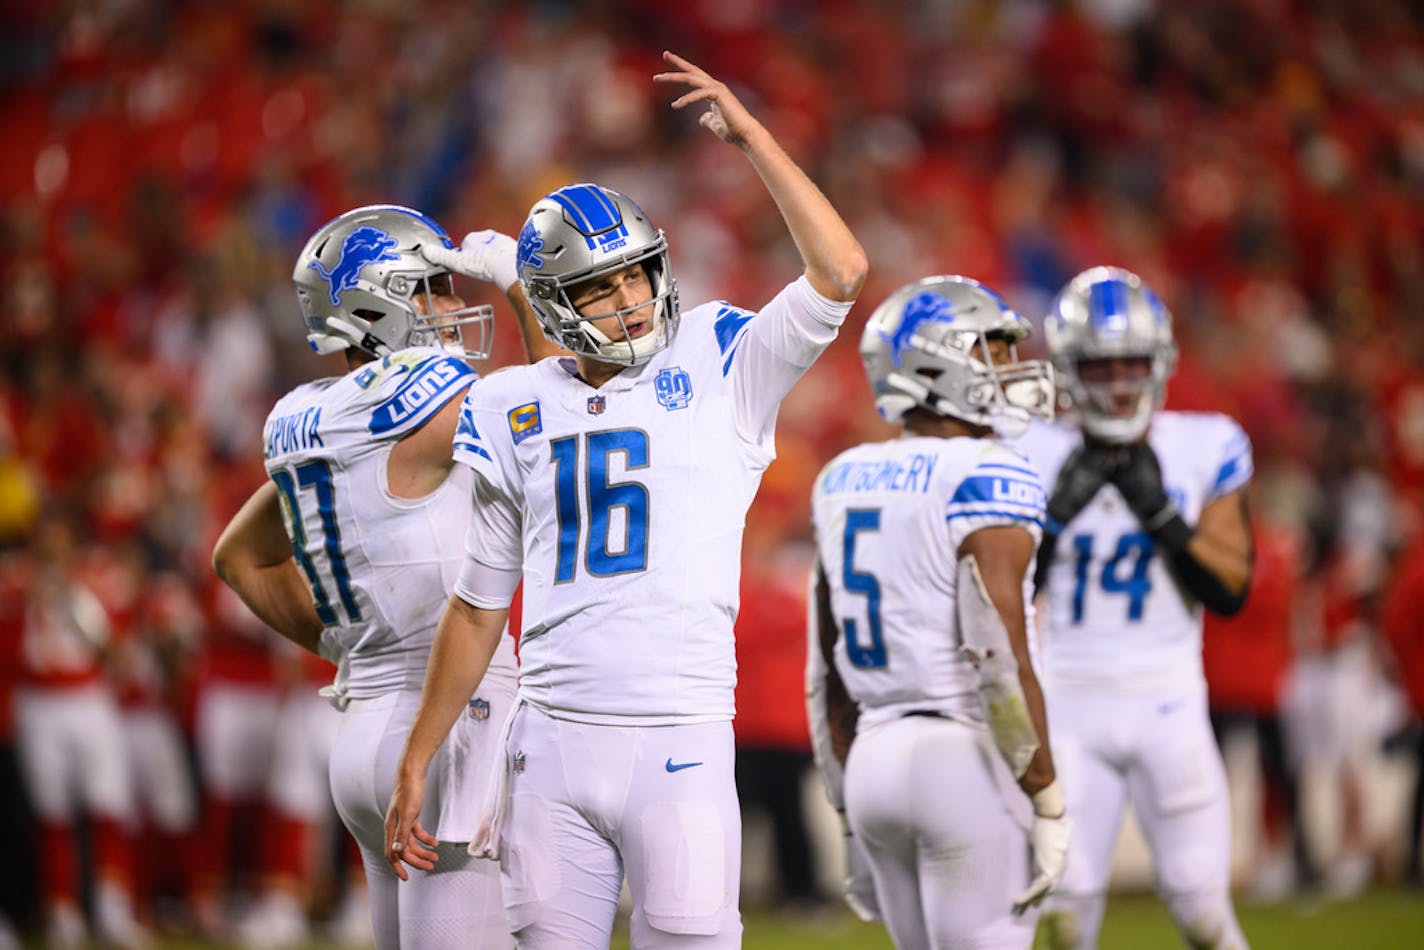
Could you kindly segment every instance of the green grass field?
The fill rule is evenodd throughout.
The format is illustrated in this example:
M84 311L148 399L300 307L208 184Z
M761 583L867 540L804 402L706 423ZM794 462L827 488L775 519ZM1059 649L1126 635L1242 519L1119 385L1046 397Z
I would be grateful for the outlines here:
M1296 901L1267 906L1237 905L1244 932L1254 950L1420 950L1424 947L1424 893L1382 888L1349 901ZM882 926L862 924L848 913L832 912L814 920L771 912L749 911L744 916L744 948L752 950L888 950L893 946ZM1183 946L1163 906L1151 895L1118 895L1111 899L1100 941L1101 950L1151 950ZM617 935L612 947L628 948L626 930Z
M1238 904L1241 925L1254 950L1424 950L1424 892L1382 888L1348 901L1296 901L1266 906ZM882 925L862 923L835 905L813 915L752 909L744 913L744 947L748 950L891 950L892 945ZM1100 942L1101 950L1171 950L1182 946L1163 906L1151 895L1118 895L1111 898ZM161 940L155 943L156 950L192 950L213 945L180 940ZM617 950L629 947L626 922L620 923L611 946ZM313 943L310 948L329 948L331 944Z

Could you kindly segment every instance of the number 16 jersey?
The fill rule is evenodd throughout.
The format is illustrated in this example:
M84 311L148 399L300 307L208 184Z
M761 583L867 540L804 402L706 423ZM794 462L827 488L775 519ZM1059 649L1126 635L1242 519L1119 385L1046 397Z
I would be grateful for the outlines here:
M774 454L774 419L782 398L832 339L849 306L820 297L803 277L787 287L758 314L717 302L684 312L674 341L640 367L628 368L595 390L574 374L574 361L558 357L492 374L473 386L464 403L454 454L487 482L471 536L468 556L477 565L503 572L524 571L520 691L526 700L556 716L592 723L633 726L730 720L735 676L733 625L737 611L741 543L747 509ZM466 597L478 606L504 606L492 598Z

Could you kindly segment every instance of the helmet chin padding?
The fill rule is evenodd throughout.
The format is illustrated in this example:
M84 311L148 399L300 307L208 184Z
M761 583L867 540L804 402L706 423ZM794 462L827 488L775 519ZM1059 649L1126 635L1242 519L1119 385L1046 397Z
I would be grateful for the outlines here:
M899 424L910 409L918 406L938 415L1000 430L1021 430L1033 416L1052 418L1052 368L1042 360L990 364L990 337L1005 338L1012 345L1030 335L1030 326L997 293L971 279L955 276L925 278L896 290L871 316L861 339L861 355L880 413L889 421Z

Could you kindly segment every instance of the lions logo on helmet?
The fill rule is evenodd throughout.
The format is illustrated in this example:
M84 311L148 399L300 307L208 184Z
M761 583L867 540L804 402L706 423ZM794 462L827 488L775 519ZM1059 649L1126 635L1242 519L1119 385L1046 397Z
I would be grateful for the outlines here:
M1022 430L1033 416L1052 418L1052 368L1045 360L1017 361L1016 343L1030 335L1030 325L995 292L973 280L955 275L925 278L898 289L872 313L861 340L861 354L878 409L888 422L899 423L911 408L918 407L973 424L991 426L1008 436ZM989 338L1003 338L1010 344L1010 362L994 364L990 354Z
M889 340L895 365L901 365L903 352L922 323L938 321L949 322L954 320L953 306L950 301L938 294L926 292L916 295L905 305L899 325Z
M298 258L292 275L311 347L320 354L355 348L378 358L414 346L439 346L467 360L488 358L494 309L488 305L469 306L436 314L435 295L451 292L449 285L432 291L432 278L450 279L448 270L425 259L420 248L429 246L454 247L447 234L436 222L414 210L394 205L378 205L354 209L327 223L310 238Z
M383 231L371 226L362 226L351 232L342 244L341 256L332 271L327 271L320 260L310 261L308 266L318 272L330 285L329 297L333 305L339 305L341 292L356 287L361 269L370 263L397 261L400 255L390 253L397 245L396 241Z

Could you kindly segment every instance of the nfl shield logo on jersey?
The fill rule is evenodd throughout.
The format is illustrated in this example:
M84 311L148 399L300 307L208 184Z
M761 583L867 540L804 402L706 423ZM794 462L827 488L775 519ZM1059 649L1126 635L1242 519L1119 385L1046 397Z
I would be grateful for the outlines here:
M522 774L525 770L526 761L524 752L519 750L512 758L511 767L511 771L515 774Z
M606 397L601 394L587 398L587 412L592 415L598 415L603 413L606 408Z
M490 715L490 705L488 701L477 698L469 700L468 707L468 713L471 718L477 721L487 721Z

